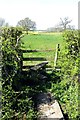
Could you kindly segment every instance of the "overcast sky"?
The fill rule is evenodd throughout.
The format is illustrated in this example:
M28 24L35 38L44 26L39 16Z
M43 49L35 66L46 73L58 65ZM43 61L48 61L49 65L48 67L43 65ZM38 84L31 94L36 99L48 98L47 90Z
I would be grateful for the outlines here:
M72 25L75 25L77 29L78 23L78 1L80 0L0 0L0 17L5 19L10 25L14 25L15 26L19 20L23 19L27 17L28 17L33 21L35 21L37 25L37 29L45 29L49 27L52 27L59 23L60 19L60 18L69 17L72 21Z

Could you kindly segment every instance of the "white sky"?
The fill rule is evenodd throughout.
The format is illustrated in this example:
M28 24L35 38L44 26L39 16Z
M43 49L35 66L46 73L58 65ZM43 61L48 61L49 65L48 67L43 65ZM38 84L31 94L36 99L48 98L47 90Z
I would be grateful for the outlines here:
M35 21L37 25L37 29L45 29L49 27L52 27L59 23L61 17L62 18L66 17L68 16L72 21L72 23L71 24L76 26L77 29L78 23L78 1L80 0L0 0L0 17L5 19L10 25L14 25L15 26L19 20L23 19L27 17L28 17L33 21Z

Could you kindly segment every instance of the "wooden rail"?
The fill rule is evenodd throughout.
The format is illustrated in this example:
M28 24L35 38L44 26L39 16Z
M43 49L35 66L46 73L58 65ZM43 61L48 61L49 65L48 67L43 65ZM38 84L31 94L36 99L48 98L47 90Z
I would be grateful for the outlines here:
M59 48L59 44L57 44L56 47L56 49L51 50L53 49L45 50L23 50L21 49L19 53L20 59L19 64L21 72L23 68L24 69L32 69L36 70L42 67L45 67L48 63L49 62L45 59L47 58L41 57L25 57L27 58L23 57L24 52L25 53L29 53L42 52L50 52L56 50L54 62L54 69L56 67L57 59ZM23 61L41 61L41 63L36 65L29 65L23 66ZM50 66L47 68L52 68ZM50 70L52 69L47 69Z
M24 53L28 53L35 52L50 52L55 50L54 48L53 50L51 49L47 50L20 50Z
M46 58L40 57L32 57L28 58L23 58L23 61L46 61Z
M20 71L22 71L22 69L36 70L40 70L38 69L45 67L48 63L49 62L45 59L47 58L41 57L28 57L24 58L23 55L23 53L30 53L34 52L32 53L37 52L44 52L42 51L47 52L44 50L20 50L19 54L21 55L19 55L21 59L20 59L19 63L20 67ZM29 65L23 66L23 61L41 61L41 63L36 65ZM49 51L53 51L51 50L46 50Z

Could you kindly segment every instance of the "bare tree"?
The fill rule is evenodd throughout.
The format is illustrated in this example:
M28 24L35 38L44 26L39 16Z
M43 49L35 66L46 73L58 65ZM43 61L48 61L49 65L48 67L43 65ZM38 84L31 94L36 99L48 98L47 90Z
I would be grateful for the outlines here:
M26 29L28 35L28 31L31 30L35 30L36 28L36 23L27 17L27 18L24 19L19 21L17 24L17 26L20 26L24 28L25 31Z
M71 20L67 17L64 18L62 18L64 19L60 18L60 22L53 27L48 28L47 31L52 32L52 31L57 32L62 32L62 31L67 29L70 30L75 29L75 26L69 24L73 21Z
M64 30L65 30L69 27L71 26L68 24L72 22L73 21L68 19L70 18L66 17L65 18L61 19L63 18L60 18L61 22L60 21L60 25L63 29Z

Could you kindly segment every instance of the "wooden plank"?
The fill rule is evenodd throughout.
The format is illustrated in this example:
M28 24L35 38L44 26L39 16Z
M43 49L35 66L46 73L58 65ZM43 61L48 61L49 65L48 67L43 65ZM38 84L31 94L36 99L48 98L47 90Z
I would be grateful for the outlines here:
M37 52L37 50L20 50L24 53L26 53L29 52L27 53L33 52Z
M38 67L39 66L43 67L45 64L47 68L48 66L47 67L48 62L46 62L48 61L44 62L34 65L26 65L21 68L25 69L29 69L32 68L36 66Z
M49 61L44 61L46 62L43 62L39 64L35 65L38 66L43 66L49 63L47 62Z
M28 58L23 58L23 61L46 61L46 58L40 57L32 57Z
M28 53L33 52L46 52L55 51L51 49L48 50L20 50L24 53Z
M32 70L37 70L41 68L45 67L46 64L48 64L48 62L44 62L39 64L38 64L33 67L29 68Z
M23 68L30 68L35 66L34 64L32 65L23 65ZM46 65L46 68L52 68L51 65ZM38 65L44 63L48 63L46 61L38 64L35 64Z

